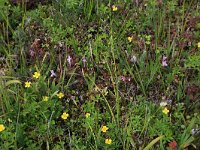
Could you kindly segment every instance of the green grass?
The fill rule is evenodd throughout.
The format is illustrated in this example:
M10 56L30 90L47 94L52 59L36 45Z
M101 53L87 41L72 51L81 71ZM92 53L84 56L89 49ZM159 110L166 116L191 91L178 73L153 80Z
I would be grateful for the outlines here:
M42 5L33 1L34 6L23 2L18 5L14 5L6 0L1 0L0 5L0 108L0 149L4 150L11 149L45 149L50 150L73 149L81 150L88 149L102 150L122 149L126 150L149 149L157 150L178 149L200 149L200 127L200 97L199 93L200 87L199 59L200 41L200 9L198 0L187 1L171 0L159 0L143 1L121 0L116 1L104 0L62 0L50 2ZM105 132L101 131L103 126L109 129ZM64 93L64 97L59 97L59 92ZM63 113L70 115L63 119ZM106 139L112 141L107 144ZM32 75L39 73L38 77ZM117 9L113 11L114 5ZM25 84L31 82L30 86Z

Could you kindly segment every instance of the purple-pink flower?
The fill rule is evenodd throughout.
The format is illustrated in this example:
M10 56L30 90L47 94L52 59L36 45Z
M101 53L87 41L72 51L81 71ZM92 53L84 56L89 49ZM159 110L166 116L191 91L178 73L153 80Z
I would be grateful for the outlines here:
M50 70L51 74L51 77L56 77L57 76L55 72L53 71L55 70Z
M125 76L121 76L121 80L124 81L126 80L126 77Z
M71 68L71 63L72 57L69 55L67 59L68 62Z
M86 63L87 61L85 57L81 60L83 61L84 67L86 67Z
M167 58L168 57L164 56L162 58L162 65L163 67L167 67L168 66L167 62Z

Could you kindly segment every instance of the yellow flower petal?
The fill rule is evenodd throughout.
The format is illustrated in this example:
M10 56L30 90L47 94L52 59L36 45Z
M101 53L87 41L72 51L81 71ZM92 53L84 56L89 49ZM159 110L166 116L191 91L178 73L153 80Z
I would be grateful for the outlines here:
M169 112L169 110L165 107L162 112L165 114L168 114Z
M2 124L0 124L0 131L1 133L4 129L5 131L5 126Z
M198 42L198 48L200 48L200 42Z
M106 132L108 131L106 130L110 129L106 126L103 126L101 130L101 131L105 133Z
M128 37L128 41L131 42L132 42L133 37Z
M49 97L47 96L43 96L43 101L48 101Z
M90 113L86 113L85 116L87 118L91 117L90 116Z
M119 8L114 5L112 7L112 8L113 11L117 11L118 9Z
M65 120L69 117L69 114L65 112L61 115L61 117L64 121Z
M112 142L112 140L110 139L105 139L105 143L110 145Z
M26 83L25 81L25 87L27 88L31 86L31 82L27 81Z
M39 79L38 78L40 77L40 73L38 72L34 72L33 78Z
M64 96L65 95L61 92L60 91L57 95L59 99L63 98Z

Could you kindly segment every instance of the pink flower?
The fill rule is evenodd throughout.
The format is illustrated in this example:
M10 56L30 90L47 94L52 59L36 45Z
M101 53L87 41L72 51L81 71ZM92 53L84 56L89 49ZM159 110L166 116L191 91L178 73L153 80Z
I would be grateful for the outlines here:
M30 47L29 52L30 56L33 57L35 56L35 53L33 49L31 48Z
M163 67L167 67L168 66L167 62L167 58L168 57L164 56L162 58L162 65Z
M86 67L86 63L87 61L85 57L81 60L83 61L84 67Z
M126 77L125 76L121 76L121 80L124 81L126 80Z
M72 57L69 55L67 59L68 62L71 68L71 63Z
M56 77L57 76L55 72L53 71L55 70L50 70L51 74L51 77Z

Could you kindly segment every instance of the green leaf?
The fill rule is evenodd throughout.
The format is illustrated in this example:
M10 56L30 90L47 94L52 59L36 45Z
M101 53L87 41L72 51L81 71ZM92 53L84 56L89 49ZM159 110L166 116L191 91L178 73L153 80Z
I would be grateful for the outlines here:
M181 145L180 144L180 149L183 149L189 146L190 144L191 146L191 143L196 139L192 136L190 137Z
M17 80L10 80L6 82L5 85L8 86L12 84L21 84L21 81Z
M160 136L155 139L148 144L143 150L149 150L153 145L164 137L163 135L161 136Z

